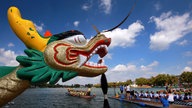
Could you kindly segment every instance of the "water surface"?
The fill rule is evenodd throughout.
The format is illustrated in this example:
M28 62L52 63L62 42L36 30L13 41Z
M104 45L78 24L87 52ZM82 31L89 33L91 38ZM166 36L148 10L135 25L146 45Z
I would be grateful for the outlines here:
M73 97L66 95L67 91L65 88L31 88L29 89L28 89L19 96L12 101L12 104L10 104L3 107L6 108L103 108L103 96L102 92L100 88L93 88L91 92L96 94L95 98L90 100L84 99L77 97ZM149 108L147 107L142 107L138 105L132 104L111 99L108 99L111 108ZM112 96L114 95L114 89L113 88L109 88L108 92L108 96ZM117 87L115 90L117 92L119 92L119 90ZM146 90L148 89L144 89L142 90Z

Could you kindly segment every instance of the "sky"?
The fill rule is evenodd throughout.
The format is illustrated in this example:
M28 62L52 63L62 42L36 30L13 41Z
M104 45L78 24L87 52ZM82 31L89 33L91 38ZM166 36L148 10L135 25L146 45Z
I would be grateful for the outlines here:
M108 67L106 74L108 82L125 81L129 79L134 80L141 77L148 78L161 74L179 75L184 71L192 71L192 0L137 0L135 8L129 18L119 27L111 32L104 33L106 36L111 38L112 40L108 50L108 54L104 59L105 63ZM10 6L15 6L19 8L23 18L33 21L39 33L43 35L47 29L53 34L55 34L70 30L80 30L85 36L88 39L96 35L96 31L92 27L93 24L101 31L109 29L120 23L122 19L126 16L129 11L134 4L136 0L45 0L5 0L0 2L0 66L17 66L19 63L14 59L19 55L24 55L24 49L26 49L25 45L20 41L10 28L7 18L7 11ZM94 83L92 84L100 83L100 76L88 78L82 77L78 77L66 82L59 81L60 84L83 84ZM93 60L98 59L97 55Z

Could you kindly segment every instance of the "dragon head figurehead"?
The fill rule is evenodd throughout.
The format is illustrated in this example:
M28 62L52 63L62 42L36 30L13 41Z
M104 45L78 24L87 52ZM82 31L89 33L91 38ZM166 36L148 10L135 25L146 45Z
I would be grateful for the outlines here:
M78 31L74 30L70 31L68 31L63 33L57 34L51 37L55 39L50 39L49 43L45 49L44 54L45 60L48 65L54 68L56 68L62 70L72 70L78 73L79 76L92 77L99 75L107 71L107 66L105 66L102 59L107 53L107 48L110 44L111 40L110 38L106 38L104 34L98 34L94 37L91 40L87 41L82 33ZM97 63L89 62L89 60L94 54L98 54L101 58Z
M22 18L19 9L15 7L10 7L8 10L8 20L10 25L12 29L21 41L25 44L28 49L24 50L27 56L18 56L16 59L20 64L22 68L17 70L17 75L20 79L24 79L28 80L33 83L37 83L48 82L54 85L61 77L64 82L76 76L92 77L97 76L106 72L108 67L104 65L102 58L108 53L107 48L111 44L111 39L106 37L104 34L100 33L98 29L94 25L94 29L97 31L97 35L88 41L85 37L80 31L74 30L68 31L53 35L48 36L44 37L39 34L36 29L32 21L26 20ZM125 22L125 21L130 15L135 5L134 5L126 17L116 26L110 29L103 32L111 31L115 29ZM99 55L101 59L97 63L89 62L89 59L95 54Z
M85 37L80 31L74 30L68 31L53 35L49 37L44 37L39 34L36 29L32 21L26 20L22 18L19 9L15 7L10 7L8 11L8 17L9 23L12 29L15 33L23 42L27 47L28 49L25 50L25 53L29 56L19 56L16 58L17 60L23 68L19 69L17 72L17 76L22 79L26 79L31 81L33 83L39 83L48 81L53 84L57 82L61 78L66 81L76 76L94 77L104 73L107 71L107 66L105 66L102 59L107 53L107 47L110 45L111 39L100 33L99 33L94 37L88 41ZM89 62L89 59L95 54L99 55L101 59L96 63Z

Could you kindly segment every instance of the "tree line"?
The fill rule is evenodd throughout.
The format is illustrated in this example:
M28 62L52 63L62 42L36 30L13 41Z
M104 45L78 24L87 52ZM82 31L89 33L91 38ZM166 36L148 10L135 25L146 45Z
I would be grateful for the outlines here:
M150 78L144 78L142 77L135 79L135 82L138 86L147 85L154 87L157 86L165 86L169 85L171 86L175 86L188 87L188 88L192 86L192 72L184 72L180 75L176 75L164 74L159 74L156 76L155 77L153 76ZM116 82L108 82L108 86L110 87L114 87L122 85L128 85L133 84L133 81L131 80L126 80L128 81ZM94 87L100 87L100 84L95 84Z
M32 83L31 88L37 88L35 87L42 88L78 88L82 87L89 88L93 87L93 84L87 84L83 85L77 84L66 85L62 85L58 84L52 85L48 83L44 83L40 84L33 84Z

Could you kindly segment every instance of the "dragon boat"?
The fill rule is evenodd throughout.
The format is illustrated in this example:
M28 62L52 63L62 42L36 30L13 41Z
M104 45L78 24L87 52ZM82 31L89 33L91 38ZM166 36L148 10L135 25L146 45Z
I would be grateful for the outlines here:
M163 106L161 102L157 102L153 101L149 98L145 98L131 99L129 100L125 98L123 98L116 96L112 96L108 98L113 99L123 102L125 102L135 104L136 104L143 107L158 108L162 108ZM175 103L169 105L169 108L192 108L192 104L188 103L190 102L187 103L183 101L181 102L180 103L182 103L184 104L180 104L179 105L179 102Z
M111 38L108 38L103 34L99 32L92 38L89 40L86 39L85 35L81 32L77 30L71 30L63 32L46 37L39 34L33 22L29 20L22 18L20 11L17 7L12 6L7 10L8 20L11 28L18 38L24 43L27 48L24 52L26 53L26 56L17 56L16 59L20 64L17 66L0 66L0 107L5 105L12 100L18 96L33 84L48 83L53 85L57 83L61 78L63 83L64 82L69 80L77 76L88 77L93 77L97 76L102 75L108 70L107 66L102 62L105 55L107 55L108 51L107 49L111 42ZM99 63L90 64L89 59L91 59L93 55L97 55L101 58Z
M104 72L107 72L108 68L103 62L103 58L108 54L108 48L111 42L111 38L106 37L104 33L113 31L125 22L132 12L135 6L135 3L127 15L119 24L112 28L101 32L93 24L93 27L97 33L93 38L87 39L84 34L77 30L71 30L63 32L56 34L47 33L43 36L38 32L33 22L22 17L20 11L17 7L13 6L10 7L7 12L8 20L10 26L12 30L16 35L24 44L27 48L23 51L26 53L26 56L22 55L15 57L19 64L18 66L0 66L0 107L5 105L12 100L18 96L27 89L33 84L37 84L48 83L53 85L57 83L61 78L63 83L64 82L76 77L76 76L89 77L95 77L101 75L101 87L104 97L104 107L109 107L107 92L108 92L108 86L106 77ZM90 63L89 61L94 55L98 55L100 59L97 63ZM88 98L90 97L80 95L80 97Z
M91 91L89 88L87 91L79 90L75 90L70 88L70 90L68 87L68 92L66 93L68 96L81 97L79 98L89 99L93 99L93 98L97 96L95 94L91 95Z

